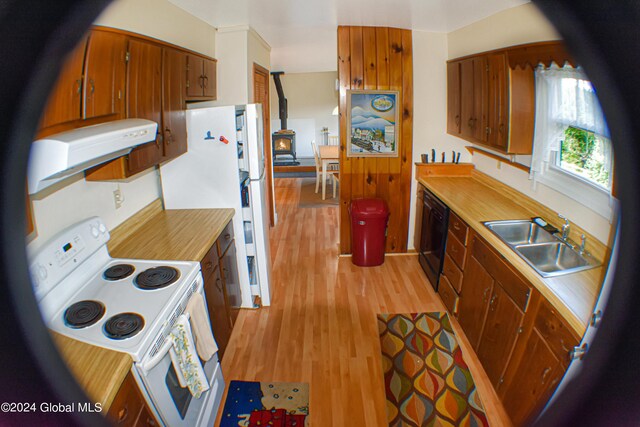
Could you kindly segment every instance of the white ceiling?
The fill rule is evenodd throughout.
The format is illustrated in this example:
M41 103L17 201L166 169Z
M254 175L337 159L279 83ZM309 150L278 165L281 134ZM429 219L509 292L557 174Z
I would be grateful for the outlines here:
M352 25L383 26L435 32L450 32L506 9L530 2L527 0L168 0L172 3L217 28L249 25L263 37L272 48L272 65L274 69L288 61L281 61L291 55L306 51L308 55L315 53L324 58L324 68L335 70L336 32L337 25ZM318 64L313 67L319 72L323 66ZM329 62L328 50L334 52Z

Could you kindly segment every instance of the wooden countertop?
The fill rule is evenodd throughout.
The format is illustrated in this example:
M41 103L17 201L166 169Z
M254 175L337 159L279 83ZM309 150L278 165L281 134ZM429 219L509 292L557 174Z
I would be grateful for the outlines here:
M505 193L504 188L494 188L492 179L477 172L469 176L451 177L419 177L418 182L426 187L445 203L463 220L502 255L532 283L538 290L557 310L580 337L584 335L605 274L605 267L600 267L576 273L550 278L543 278L510 248L481 223L485 221L500 220L529 219L538 215L548 219L548 208L533 209L532 200L521 194L524 203L520 204L515 189ZM602 243L592 240L593 254L601 260L604 246Z
M217 239L234 214L234 209L228 209L162 210L162 201L156 200L112 231L109 246L110 255L115 258L126 258L189 261L200 261ZM107 411L133 363L131 358L128 354L93 346L64 336L51 331L52 336L63 358L79 383L92 401L102 403L104 410Z
M106 414L127 374L130 370L133 362L128 354L105 349L78 341L51 331L51 335L63 358L76 379L93 402L102 404L104 414Z
M200 261L215 242L225 227L234 215L234 209L190 209L186 210L162 210L151 216L141 224L121 238L113 239L109 242L109 251L112 257L122 258L191 261ZM124 224L117 228L128 226ZM120 233L115 229L114 234Z

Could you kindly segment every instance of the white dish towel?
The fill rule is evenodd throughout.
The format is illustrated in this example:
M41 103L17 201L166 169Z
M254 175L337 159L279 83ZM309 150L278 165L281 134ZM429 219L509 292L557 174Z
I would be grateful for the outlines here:
M181 386L187 386L193 397L199 398L203 392L209 389L209 386L206 375L203 369L194 346L194 341L188 317L184 313L178 317L170 334L172 342L172 347L170 351L171 360L175 369Z
M198 354L202 360L207 361L218 351L218 347L212 332L204 298L201 293L194 293L188 302L185 310L190 316L190 322L196 343L196 347Z

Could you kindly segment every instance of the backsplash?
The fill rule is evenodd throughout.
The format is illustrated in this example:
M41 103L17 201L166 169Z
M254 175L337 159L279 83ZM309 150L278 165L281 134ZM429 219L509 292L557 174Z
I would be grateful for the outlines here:
M609 241L611 226L608 220L582 204L562 194L543 184L538 183L537 188L533 190L527 173L503 163L498 169L496 160L480 155L474 155L473 159L476 169L496 179L530 197L555 211L568 217L570 221L576 223L606 245Z
M36 250L59 232L67 227L91 216L101 216L110 231L135 214L154 200L162 196L158 169L150 169L125 182L86 182L81 174L63 182L64 186L58 190L33 199L33 212L37 236L29 244L30 250ZM117 210L113 192L119 188L121 195L121 205Z

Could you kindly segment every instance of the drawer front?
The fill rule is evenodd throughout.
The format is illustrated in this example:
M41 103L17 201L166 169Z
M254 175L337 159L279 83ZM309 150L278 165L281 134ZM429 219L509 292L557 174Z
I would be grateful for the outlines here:
M444 304L449 312L450 313L455 316L457 315L458 301L459 299L457 294L446 277L441 275L439 283L438 292Z
M566 367L569 361L569 352L573 347L578 345L579 340L567 325L564 320L550 304L548 301L544 300L541 304L535 320L534 326L555 354Z
M466 253L466 249L464 245L457 239L451 231L449 231L447 239L446 248L446 254L449 255L461 270L464 270L464 265Z
M111 405L108 412L107 417L113 425L120 426L135 426L140 413L143 409L145 404L137 385L131 373L129 373L124 380Z
M452 286L459 295L460 291L461 293L463 276L462 272L448 255L445 255L444 263L443 268L443 274L448 280Z
M527 308L532 288L500 255L495 252L479 237L474 235L472 239L472 254L487 271L502 287L505 291L513 300L520 309L525 312Z
M233 242L234 238L233 225L233 221L230 221L219 236L217 241L219 254L221 255L225 253L231 243Z
M468 228L467 224L463 221L452 211L450 211L449 220L449 229L458 239L465 247L467 244L468 232Z
M201 261L201 266L202 274L205 279L209 277L218 266L218 261L219 257L217 245L214 244L203 258Z

